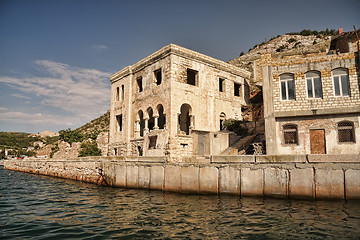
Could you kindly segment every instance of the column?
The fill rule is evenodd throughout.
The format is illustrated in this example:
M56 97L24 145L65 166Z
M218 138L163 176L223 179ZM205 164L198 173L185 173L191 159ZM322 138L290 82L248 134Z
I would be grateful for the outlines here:
M145 118L144 120L145 120L144 135L149 132L148 125L149 118Z
M134 131L134 135L136 138L140 137L140 120L135 120Z
M154 117L154 130L159 129L158 123L159 117L160 116L156 115Z

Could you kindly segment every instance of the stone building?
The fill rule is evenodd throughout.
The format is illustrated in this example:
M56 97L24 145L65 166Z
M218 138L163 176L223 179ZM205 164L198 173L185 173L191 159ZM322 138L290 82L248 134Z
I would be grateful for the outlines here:
M339 35L331 41L330 48L327 53L311 54L304 56L291 56L279 58L274 58L269 54L264 54L255 64L254 74L263 81L264 112L267 154L337 154L360 153L360 130L359 126L360 116L360 95L359 91L360 85L359 58L359 40L355 32L347 32Z
M247 81L250 77L250 72L216 59L176 45L170 44L134 64L123 69L111 76L111 93L109 155L143 156L162 156L166 155L173 161L178 161L185 156L190 157L196 155L203 156L213 154L217 154L229 146L229 138L225 133L219 132L222 128L223 121L230 118L242 120L241 108L248 103L248 85Z

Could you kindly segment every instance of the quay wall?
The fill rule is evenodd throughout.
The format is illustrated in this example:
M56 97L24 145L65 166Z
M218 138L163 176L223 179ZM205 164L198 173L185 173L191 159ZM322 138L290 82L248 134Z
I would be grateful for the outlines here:
M198 194L232 194L242 196L277 197L284 198L331 199L360 199L360 155L288 155L266 156L211 156L210 158L188 159L189 163L168 163L166 157L88 157L62 160L44 159L4 160L5 169L45 175L125 188L138 188Z

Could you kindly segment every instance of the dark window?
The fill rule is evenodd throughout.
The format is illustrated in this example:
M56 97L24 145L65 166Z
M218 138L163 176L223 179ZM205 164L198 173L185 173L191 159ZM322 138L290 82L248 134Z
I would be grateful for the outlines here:
M224 92L224 91L225 87L224 89L225 85L224 87L225 80L221 78L219 78L219 90L220 92Z
M156 149L157 136L149 136L149 147L147 148L152 149Z
M122 131L122 114L118 115L116 117L118 125L118 131Z
M234 96L240 96L241 90L241 85L237 83L234 82Z
M155 78L156 80L156 84L159 85L161 84L162 80L162 74L161 69L157 69L159 70L154 71Z
M284 74L280 75L280 80L281 98L283 100L295 100L295 82L293 74Z
M121 98L122 102L124 99L124 85L122 85L121 88L121 95L122 93Z
M198 71L193 70L191 69L187 69L187 84L193 85L196 86L197 84L197 79Z
M345 121L338 123L338 139L340 143L351 143L355 142L355 135L354 126L353 122Z
M298 134L297 125L289 124L283 126L284 142L284 144L298 144Z
M120 90L118 86L116 89L116 101L119 101L119 95L120 93L119 92Z
M142 92L143 91L142 82L142 77L138 77L140 78L137 78L136 83L137 81L137 88L138 92Z

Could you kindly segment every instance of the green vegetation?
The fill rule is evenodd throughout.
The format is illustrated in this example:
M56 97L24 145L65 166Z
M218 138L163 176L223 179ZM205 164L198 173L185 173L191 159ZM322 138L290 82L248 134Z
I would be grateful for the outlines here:
M72 130L69 128L65 130L60 130L59 133L60 140L67 142L71 145L74 142L82 142L84 139L84 135L83 135L77 130Z
M238 136L244 137L248 135L248 130L241 125L245 123L245 121L241 121L233 119L227 119L229 120L225 120L223 124L224 126L227 130L235 132Z
M101 150L97 147L97 143L94 141L84 141L81 145L81 151L80 149L78 157L93 156L101 156Z
M319 37L324 36L331 36L336 35L339 33L334 29L330 29L330 31L327 27L325 31L319 31L315 30L305 29L300 32L291 32L286 34L290 35L294 35L311 36L315 36Z
M289 43L296 42L296 39L294 38L290 38L290 40L289 38L287 42Z
M59 150L58 143L54 143L56 144L51 148L50 157L51 159L53 157L54 153L58 152Z
M28 146L33 146L33 143L37 141L45 141L40 137L36 136L32 136L31 137L29 133L15 132L0 132L0 145L18 149L25 148L30 147Z

